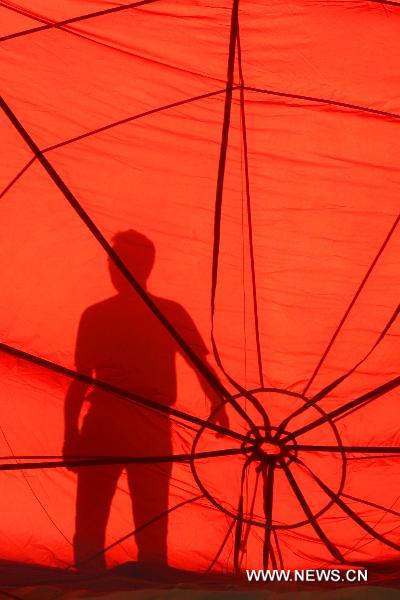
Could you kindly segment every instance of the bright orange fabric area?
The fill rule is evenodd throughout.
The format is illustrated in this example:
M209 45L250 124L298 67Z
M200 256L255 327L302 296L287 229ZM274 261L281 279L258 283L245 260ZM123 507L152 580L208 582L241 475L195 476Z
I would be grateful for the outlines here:
M162 511L183 504L142 531L115 545L104 554L109 566L131 560L162 561L166 555L170 565L199 571L256 568L265 564L296 568L391 562L399 552L398 420L399 392L399 273L400 105L397 76L400 54L400 6L363 0L324 1L232 0L163 0L133 4L102 0L3 2L0 10L2 63L1 84L6 109L0 116L2 156L0 171L1 344L0 464L62 458L66 394L81 395L79 456L162 456L214 452L218 455L172 464L157 463L131 467L78 467L79 475L65 468L0 471L0 559L64 567L115 542ZM144 407L116 393L85 384L69 392L75 371L205 421L223 396L213 377L236 399L215 415L217 426L227 427L236 437L189 420ZM178 334L211 373L210 383L135 290L106 253L111 247ZM268 445L283 421L290 449L268 453ZM83 495L82 514L93 515L93 526L75 525L77 478ZM71 204L63 185L102 234L103 246ZM310 405L305 404L342 375L348 375ZM259 435L265 447L248 462ZM102 519L107 538L93 531ZM131 230L135 233L119 243L117 234ZM72 543L77 526L83 541ZM50 365L60 365L71 371L59 372ZM93 13L90 18L61 22ZM17 358L13 348L28 353ZM355 407L346 405L366 395ZM35 356L50 363L36 364Z

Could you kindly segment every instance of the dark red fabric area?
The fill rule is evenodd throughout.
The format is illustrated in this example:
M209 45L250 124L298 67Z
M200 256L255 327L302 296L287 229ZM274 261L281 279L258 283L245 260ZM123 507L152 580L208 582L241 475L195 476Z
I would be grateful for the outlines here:
M246 568L369 568L379 581L393 580L400 550L398 465L400 456L398 421L399 384L399 284L400 222L399 203L400 107L396 91L400 44L400 3L383 1L167 0L116 3L84 0L65 2L6 0L0 6L2 65L0 204L1 283L0 310L0 515L0 560L82 573L135 561L142 565L240 577Z

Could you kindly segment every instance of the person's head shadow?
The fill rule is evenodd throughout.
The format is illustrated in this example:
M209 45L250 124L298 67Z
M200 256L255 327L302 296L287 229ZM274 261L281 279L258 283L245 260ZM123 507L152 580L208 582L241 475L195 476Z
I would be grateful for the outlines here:
M112 237L112 248L142 288L146 288L147 282L153 267L155 260L155 246L153 242L143 234L132 229L119 232ZM132 293L132 285L111 258L108 258L108 266L111 280L116 290L121 294Z

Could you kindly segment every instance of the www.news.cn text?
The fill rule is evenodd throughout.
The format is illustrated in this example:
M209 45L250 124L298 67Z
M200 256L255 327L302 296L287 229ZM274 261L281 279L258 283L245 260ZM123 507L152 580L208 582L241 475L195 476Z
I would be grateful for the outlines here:
M281 570L275 569L271 570L253 569L246 569L246 574L248 582L317 582L315 583L331 582L364 583L368 581L368 570L354 569L343 570L335 569L317 569L295 570Z

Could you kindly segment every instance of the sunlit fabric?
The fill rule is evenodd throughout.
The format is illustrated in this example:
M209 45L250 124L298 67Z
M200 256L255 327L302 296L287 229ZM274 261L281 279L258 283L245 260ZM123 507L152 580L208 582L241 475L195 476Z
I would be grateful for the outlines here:
M2 64L0 253L1 269L0 320L0 560L92 572L128 562L237 576L247 568L369 568L384 580L388 565L397 565L400 547L399 428L400 104L398 70L400 55L400 3L382 0L145 0L129 3L110 0L4 0L0 8Z

